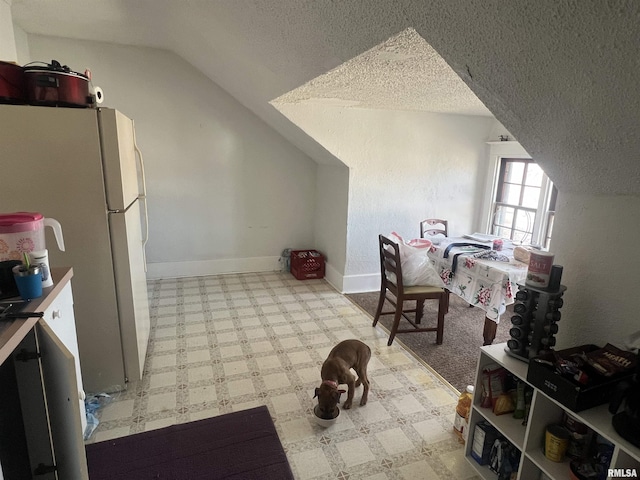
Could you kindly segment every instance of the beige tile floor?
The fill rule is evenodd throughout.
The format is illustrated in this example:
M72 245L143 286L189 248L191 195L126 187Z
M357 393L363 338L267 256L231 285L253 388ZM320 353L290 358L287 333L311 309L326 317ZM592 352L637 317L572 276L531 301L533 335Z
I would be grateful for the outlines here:
M463 456L463 449L451 431L457 397L454 391L397 342L388 348L386 331L371 327L371 318L323 280L298 281L288 273L274 272L163 280L149 282L152 330L144 377L137 387L114 395L112 401L97 412L100 422L89 443L264 405L268 407L296 479L466 479L477 478ZM315 424L312 415L314 389L320 382L320 367L332 347L340 340L358 337L373 349L368 371L372 386L368 404L362 407L357 404L362 387L357 390L353 409L342 411L337 423L326 429Z

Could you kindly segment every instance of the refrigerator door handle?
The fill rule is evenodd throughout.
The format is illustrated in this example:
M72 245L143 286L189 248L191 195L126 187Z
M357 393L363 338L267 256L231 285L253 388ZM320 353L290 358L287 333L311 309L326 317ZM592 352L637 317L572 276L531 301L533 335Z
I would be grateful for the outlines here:
M146 251L146 245L148 241L148 214L146 196L138 196L140 202L143 207L144 231L144 236L142 240L142 250L144 266L145 273L147 272Z
M133 139L134 147L139 164L140 170L140 184L141 190L139 193L138 198L143 206L144 234L142 242L143 257L145 272L147 272L146 253L146 246L149 236L149 229L148 212L146 196L146 182L144 166L144 162L141 150L138 148L135 132L135 123L132 119Z

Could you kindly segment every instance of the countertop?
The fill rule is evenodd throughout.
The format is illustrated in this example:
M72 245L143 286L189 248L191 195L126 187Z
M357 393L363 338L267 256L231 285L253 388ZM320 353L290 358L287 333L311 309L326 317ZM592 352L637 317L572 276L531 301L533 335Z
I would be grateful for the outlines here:
M0 320L0 364L4 362L20 343L38 321L39 317L31 317L31 318L7 320ZM20 310L26 312L43 312L48 308L62 290L70 281L73 275L73 269L70 267L60 267L51 269L54 286L43 288L43 295L36 299L30 301Z

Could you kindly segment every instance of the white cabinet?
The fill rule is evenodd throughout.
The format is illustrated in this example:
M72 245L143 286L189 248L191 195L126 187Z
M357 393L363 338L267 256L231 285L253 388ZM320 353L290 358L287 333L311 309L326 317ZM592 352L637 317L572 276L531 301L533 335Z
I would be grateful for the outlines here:
M0 478L36 478L46 480L87 480L88 474L83 436L85 423L84 402L80 401L82 382L80 375L70 279L72 275L72 269L53 269L55 285L46 289L42 297L31 301L22 311L44 313L43 318L31 317L6 321L0 325L0 422Z
M560 422L564 410L568 411L581 422L614 444L615 448L610 468L630 469L635 468L640 474L640 450L618 435L611 425L611 415L608 411L608 405L604 405L576 413L571 412L565 407L538 390L534 388L529 418L526 426L522 426L522 419L515 419L509 414L497 416L490 409L480 407L481 397L482 369L489 364L497 364L503 367L525 383L529 364L509 356L504 351L506 343L481 347L477 370L474 400L469 422L469 440L466 445L465 456L481 477L488 480L495 480L498 476L486 466L480 466L470 454L475 426L479 422L486 420L492 425L522 453L517 478L524 480L538 480L542 472L553 479L569 479L569 458L560 463L549 461L544 455L543 450L545 429L547 425Z

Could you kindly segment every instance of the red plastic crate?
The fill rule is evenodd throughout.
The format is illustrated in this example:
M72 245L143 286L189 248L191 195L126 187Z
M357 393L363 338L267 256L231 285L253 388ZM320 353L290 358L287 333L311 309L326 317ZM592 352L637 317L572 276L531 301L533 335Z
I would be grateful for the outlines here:
M324 278L325 272L325 260L323 255L319 252L315 250L293 250L291 254L290 270L293 276L298 280L315 279L319 279Z

